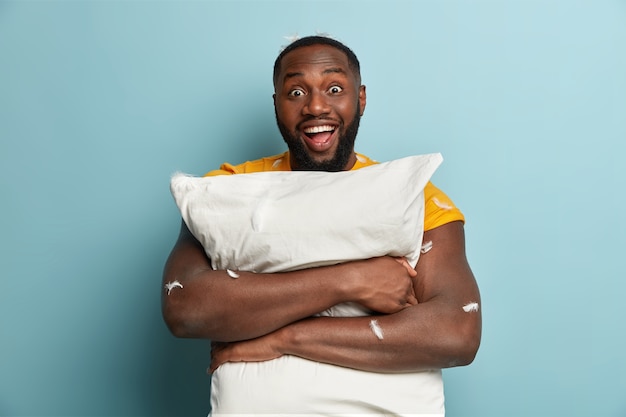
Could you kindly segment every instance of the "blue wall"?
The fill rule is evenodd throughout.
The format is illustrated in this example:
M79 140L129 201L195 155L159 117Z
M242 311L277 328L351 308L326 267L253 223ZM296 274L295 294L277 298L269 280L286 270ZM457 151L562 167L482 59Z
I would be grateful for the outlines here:
M442 152L445 160L434 179L466 211L468 253L483 294L484 340L473 366L445 371L449 416L626 416L626 327L624 316L626 230L624 220L626 169L621 160L626 149L626 2L618 0L476 1L123 2L33 1L0 3L0 179L2 200L0 222L0 415L80 415L137 416L204 415L208 409L208 344L203 341L177 340L168 334L160 315L161 269L178 232L179 216L168 189L169 175L178 169L199 175L225 161L238 162L283 150L271 107L271 65L287 35L328 32L352 46L362 60L364 82L368 87L368 102L357 149L381 161L419 153Z

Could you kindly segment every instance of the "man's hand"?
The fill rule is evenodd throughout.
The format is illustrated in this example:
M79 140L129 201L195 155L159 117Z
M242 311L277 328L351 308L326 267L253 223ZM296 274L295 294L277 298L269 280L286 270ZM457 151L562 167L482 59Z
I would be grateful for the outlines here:
M412 305L416 305L418 301L415 295L413 279L416 275L416 271L412 268L404 258L380 257L361 261L350 262L356 279L354 294L354 301L374 311L387 314L394 313Z
M417 272L411 267L409 263L405 257L395 257L394 259L401 265L405 267L410 276L413 278L417 276Z
M280 330L257 338L244 341L227 343L223 342L212 342L211 347L211 363L207 372L212 373L221 365L227 362L259 362L266 361L280 357L282 354L278 348L278 338Z

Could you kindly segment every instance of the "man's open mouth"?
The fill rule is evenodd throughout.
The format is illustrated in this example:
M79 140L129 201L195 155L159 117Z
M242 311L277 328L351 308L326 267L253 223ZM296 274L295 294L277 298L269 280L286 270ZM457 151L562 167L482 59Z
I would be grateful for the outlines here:
M323 125L319 126L314 126L306 128L303 131L307 138L314 143L319 144L325 143L330 139L336 128L335 126L329 125Z

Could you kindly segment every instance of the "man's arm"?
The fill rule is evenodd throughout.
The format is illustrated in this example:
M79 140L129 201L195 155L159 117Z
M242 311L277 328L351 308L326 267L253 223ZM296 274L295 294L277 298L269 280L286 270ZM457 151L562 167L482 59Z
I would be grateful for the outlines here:
M478 287L466 259L463 226L461 222L453 222L424 233L424 241L433 241L432 249L421 256L416 268L415 289L419 303L396 313L372 317L338 318L310 318L294 323L264 337L239 343L216 345L212 355L211 370L228 361L262 361L289 354L317 361L369 371L388 372L406 372L466 365L472 362L480 344L481 329L480 298ZM382 339L376 336L369 325L374 318L382 332Z
M227 271L213 270L201 245L190 232L183 221L179 237L165 265L163 279L162 309L165 321L174 335L181 337L204 338L220 341L233 341L249 339L267 334L289 324L315 314L341 302L352 301L357 302L375 311L390 313L401 310L417 302L410 275L402 264L393 258L385 257L299 271L271 274L259 274L237 271L238 278L232 277Z

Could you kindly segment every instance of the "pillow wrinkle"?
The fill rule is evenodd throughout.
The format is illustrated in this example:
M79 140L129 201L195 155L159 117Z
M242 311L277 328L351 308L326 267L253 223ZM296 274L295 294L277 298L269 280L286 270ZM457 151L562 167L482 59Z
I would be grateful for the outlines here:
M252 231L261 231L263 228L263 218L265 214L266 208L265 206L270 202L264 198L259 201L258 205L254 208L253 213L251 219L251 225Z

